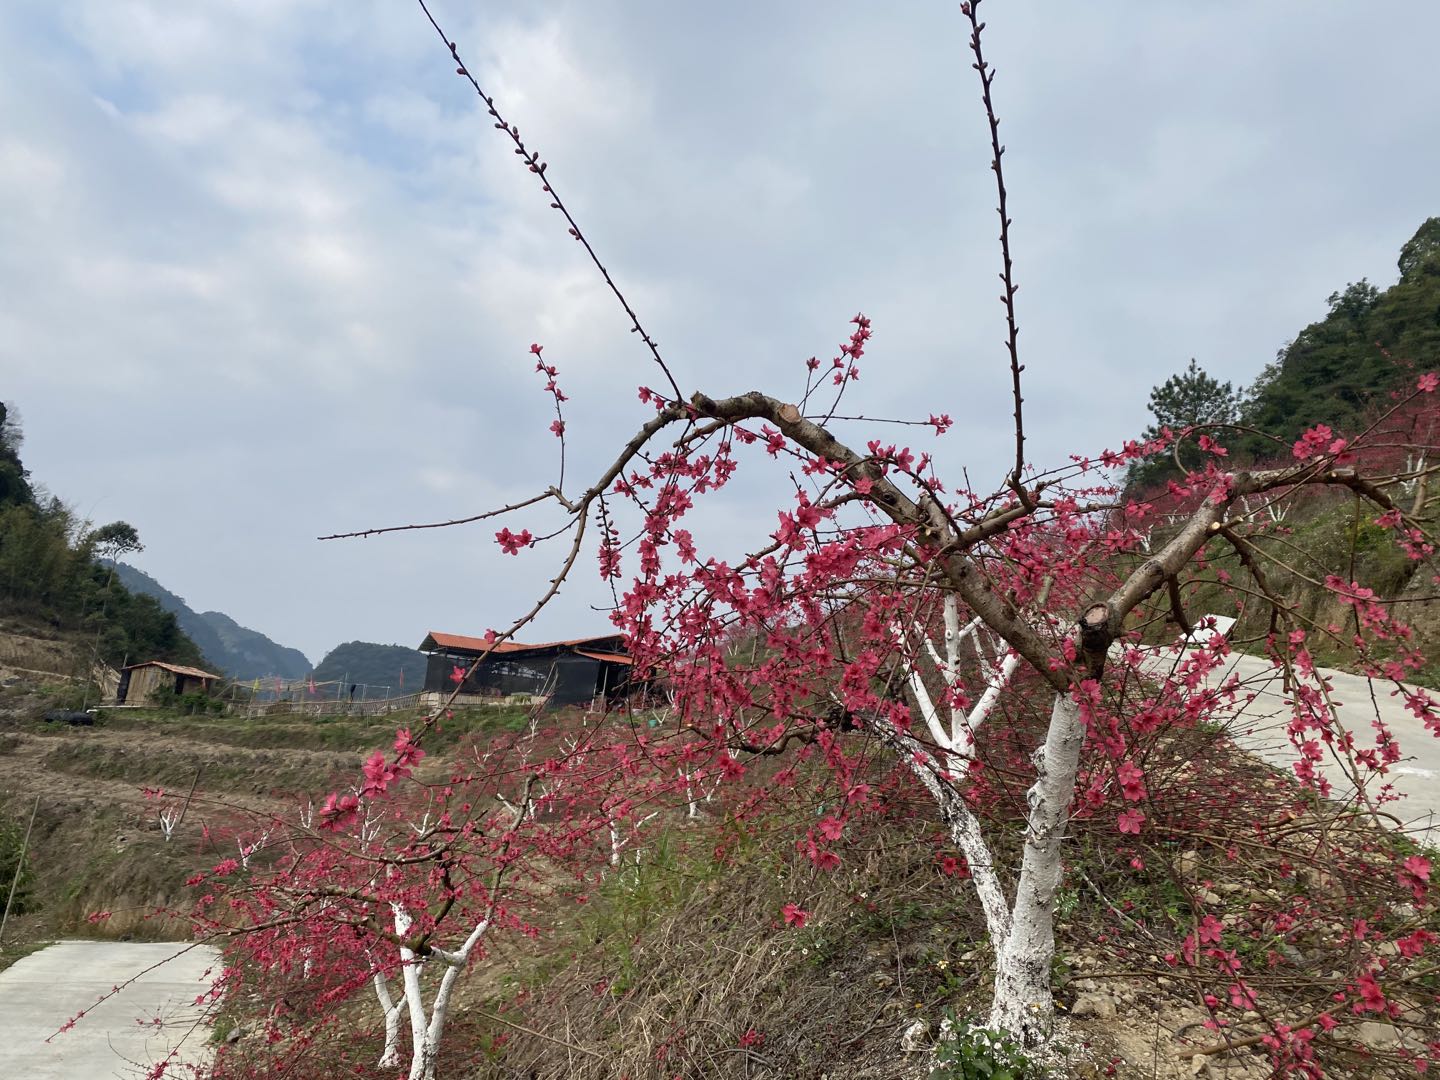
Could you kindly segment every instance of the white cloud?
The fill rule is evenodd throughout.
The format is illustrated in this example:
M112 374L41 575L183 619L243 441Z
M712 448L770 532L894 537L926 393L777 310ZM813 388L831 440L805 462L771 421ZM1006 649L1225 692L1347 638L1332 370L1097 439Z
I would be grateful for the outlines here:
M38 478L75 503L136 522L147 544L145 568L199 605L219 608L315 655L346 638L417 641L425 629L501 626L550 574L545 555L503 560L487 527L353 544L316 544L311 537L347 528L473 514L552 480L550 410L525 350L542 340L570 395L571 480L585 476L643 419L633 388L660 378L597 275L415 10L379 0L230 0L179 6L164 0L23 0L0 18L0 243L0 368L27 421L27 460ZM806 356L831 356L856 308L877 319L858 402L868 413L965 415L936 451L980 480L1004 470L1008 402L986 137L956 9L883 11L861 4L648 8L617 4L457 5L439 12L487 90L551 165L551 176L688 389L797 388ZM1395 250L1433 206L1440 120L1412 83L1440 26L1430 5L1395 5L1388 18L1312 5L1053 5L1018 1L995 10L989 39L1010 172L1034 451L1047 458L1116 443L1142 425L1147 390L1194 355L1219 376L1245 381L1349 279L1392 275ZM739 488L712 521L732 545L774 526L759 500L752 524ZM559 634L605 598L587 566L546 625Z
M64 175L63 166L53 155L17 139L0 140L0 192L8 197L27 201L30 212L43 211L43 203L48 197L53 200Z

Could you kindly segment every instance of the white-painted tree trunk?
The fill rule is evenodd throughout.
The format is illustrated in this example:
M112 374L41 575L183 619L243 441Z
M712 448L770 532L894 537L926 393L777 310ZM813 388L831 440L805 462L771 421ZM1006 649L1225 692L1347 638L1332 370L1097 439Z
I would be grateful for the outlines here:
M460 949L452 952L432 947L428 957L418 957L414 951L402 945L399 949L402 962L402 982L411 1030L412 1052L408 1080L435 1080L438 1054L456 981L468 962L470 955L491 924L487 917L476 925ZM426 1008L421 981L422 966L431 958L439 961L445 968L431 1004ZM411 916L401 904L392 904L396 937L403 940L413 926ZM386 1003L389 993L377 975L376 989L386 1013L387 1047L390 1042L390 1014ZM395 1005L395 1022L398 1029L399 1006Z
M686 812L687 819L697 819L700 815L700 805L702 801L708 806L711 802L720 782L718 778L712 779L708 791L694 776L687 768L680 771L685 786Z
M888 721L877 721L877 730L881 738L911 770L937 803L942 821L948 828L952 841L965 857L979 898L990 938L996 941L1007 939L1010 931L1010 913L1001 882L995 870L993 858L978 822L951 781L943 778L941 766L917 740L896 730Z
M1415 474L1414 478L1401 485L1408 495L1414 495L1410 512L1412 516L1418 517L1423 513L1427 500L1427 485L1428 477L1426 456L1423 451L1417 455L1407 455L1406 470Z
M1061 847L1073 799L1084 732L1078 703L1069 694L1055 696L1045 741L1033 756L1038 775L1027 796L1029 809L1021 871L1013 903L1008 902L981 827L956 787L967 772L973 755L973 730L993 709L1014 668L1010 655L988 680L986 692L971 712L953 718L953 734L945 731L922 683L912 677L911 687L935 743L955 756L942 763L916 739L897 730L886 721L876 721L879 735L915 775L935 801L952 840L967 860L997 959L990 1026L1009 1033L1025 1046L1039 1045L1049 1038L1054 1022L1052 967L1054 952L1053 908L1063 871Z
M611 817L608 822L610 845L609 866L619 867L623 850L637 839L643 826L658 815L658 810L647 815L631 825L629 837L625 836L621 831L622 817ZM640 862L641 850L637 848L632 859L637 866Z
M996 972L990 1026L1011 1033L1025 1046L1035 1046L1049 1039L1054 1019L1052 965L1054 954L1053 909L1063 870L1061 844L1069 818L1084 735L1079 706L1071 695L1056 695L1045 742L1034 757L1038 775L1028 794L1029 812L1021 872L1011 913L1009 935L995 940Z
M404 944L399 945L404 1004L410 1025L412 1049L408 1080L435 1080L439 1051L455 985L467 966L472 953L491 925L495 910L494 894L503 875L498 874L491 885L491 898L484 916L477 921L461 946L453 952L430 944L423 956ZM398 1029L401 1006L393 1001L383 976L378 971L374 977L375 989L385 1015L386 1027L386 1048L381 1063L387 1067L398 1063ZM391 902L395 940L406 942L414 925L414 918L402 903ZM425 965L432 961L444 966L443 972L428 1009L422 991L421 974ZM512 826L517 828L533 810L532 789L536 782L533 778L526 783L523 799L518 806L500 798L513 816ZM429 827L428 814L419 826L412 826L418 835L424 835Z
M372 980L383 1013L385 1029L384 1047L378 1063L381 1068L391 1068L398 1067L400 1063L398 1040L401 1015L401 1004L394 1001L390 993L386 978L382 972L376 971Z
M420 978L423 963L410 948L401 945L399 949L401 960L401 974L404 1000L408 1010L412 1042L411 1065L408 1080L434 1080L434 1054L426 1039L428 1025ZM410 914L402 904L392 904L396 937L404 941L413 924Z

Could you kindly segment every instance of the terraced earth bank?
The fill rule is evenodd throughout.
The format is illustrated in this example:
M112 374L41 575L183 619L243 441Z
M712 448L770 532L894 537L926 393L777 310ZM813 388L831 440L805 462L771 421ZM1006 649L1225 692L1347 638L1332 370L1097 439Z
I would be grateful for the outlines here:
M0 809L11 824L36 816L29 846L30 902L6 936L51 937L78 932L93 911L111 911L110 919L89 929L104 936L171 937L181 930L160 912L180 902L183 882L197 867L220 856L212 829L242 808L281 809L342 775L355 773L363 757L359 750L314 749L307 746L249 747L220 742L221 725L212 721L214 731L180 718L100 715L94 726L74 726L37 719L33 702L26 701L0 714ZM144 790L164 790L182 802L193 786L198 792L168 840L162 830L158 801ZM311 741L305 729L297 728L293 742Z

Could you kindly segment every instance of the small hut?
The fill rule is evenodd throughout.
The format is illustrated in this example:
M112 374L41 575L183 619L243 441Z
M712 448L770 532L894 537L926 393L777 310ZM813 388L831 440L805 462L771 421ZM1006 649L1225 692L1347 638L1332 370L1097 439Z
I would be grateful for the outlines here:
M212 686L221 676L200 669L153 660L123 668L116 694L117 704L146 704L155 692L167 688L172 690L177 696L193 692L209 693Z

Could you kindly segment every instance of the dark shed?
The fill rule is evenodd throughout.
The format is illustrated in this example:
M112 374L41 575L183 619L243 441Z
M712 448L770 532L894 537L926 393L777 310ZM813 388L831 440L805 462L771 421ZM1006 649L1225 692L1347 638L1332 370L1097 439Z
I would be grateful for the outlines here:
M464 678L461 695L492 698L519 695L545 698L547 708L608 704L628 695L634 688L632 677L633 660L626 654L624 636L616 634L537 644L505 642L488 650L484 639L430 631L418 649L429 654L424 691L447 694L456 688L458 678L466 673L478 657L485 656L475 671Z

